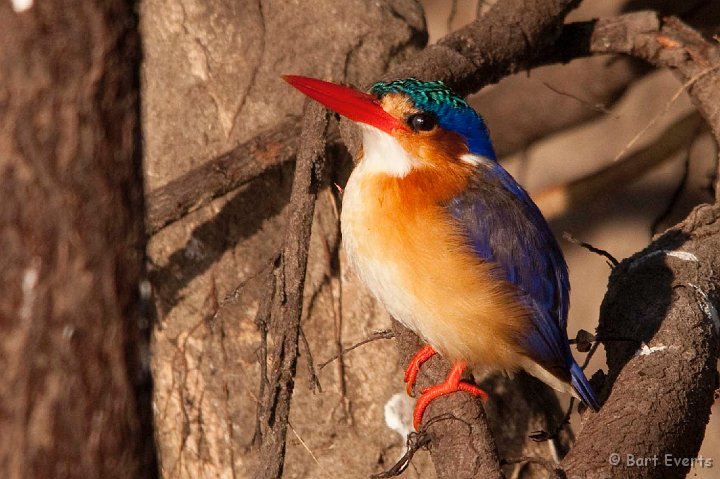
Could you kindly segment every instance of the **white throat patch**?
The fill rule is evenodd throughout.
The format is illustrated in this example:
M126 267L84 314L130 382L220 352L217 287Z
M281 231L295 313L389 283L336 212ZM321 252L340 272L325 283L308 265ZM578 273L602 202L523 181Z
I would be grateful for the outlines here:
M401 178L407 175L419 162L404 149L394 137L374 127L364 124L360 124L363 136L363 157L360 164L364 171L382 173Z

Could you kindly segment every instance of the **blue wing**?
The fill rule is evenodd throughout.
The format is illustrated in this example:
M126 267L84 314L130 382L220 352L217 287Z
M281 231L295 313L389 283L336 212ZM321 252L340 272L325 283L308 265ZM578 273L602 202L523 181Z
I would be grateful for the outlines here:
M465 191L450 201L447 206L451 214L462 226L474 251L482 258L496 264L506 280L515 285L528 306L534 313L532 317L533 328L526 336L527 348L532 358L555 376L569 383L586 404L596 411L600 407L592 388L572 356L566 335L566 326L569 302L569 283L567 266L559 246L542 214L526 192L497 162L487 160L480 162Z
M485 260L495 263L508 281L516 286L533 312L533 331L529 332L527 337L528 349L534 353L533 359L564 381L571 380L571 367L574 361L570 352L566 334L566 325L569 301L569 283L566 263L558 244L547 223L535 204L521 186L496 162L488 160L480 162L465 191L450 201L446 207L464 229L475 252Z

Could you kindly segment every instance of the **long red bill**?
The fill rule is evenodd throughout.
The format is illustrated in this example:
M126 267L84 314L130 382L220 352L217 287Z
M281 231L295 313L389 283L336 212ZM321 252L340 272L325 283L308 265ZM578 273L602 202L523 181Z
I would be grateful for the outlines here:
M407 129L404 123L398 120L384 110L377 99L371 95L351 88L317 79L302 76L290 75L284 75L283 79L296 89L334 111L354 121L364 123L377 128L387 133L391 133L395 129Z

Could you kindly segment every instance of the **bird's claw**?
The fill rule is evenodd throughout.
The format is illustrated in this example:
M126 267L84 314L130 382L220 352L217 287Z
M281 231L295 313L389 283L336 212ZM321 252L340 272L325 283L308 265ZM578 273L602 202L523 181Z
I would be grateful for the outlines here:
M406 391L409 396L413 396L413 388L421 365L437 353L430 345L425 345L413 356L405 372L404 379L406 386Z
M416 431L419 431L425 409L429 405L431 401L441 396L458 391L464 391L481 398L484 402L488 399L488 395L480 388L468 382L460 381L462 373L466 367L466 363L460 362L454 364L446 380L441 384L425 388L421 391L421 396L417 399L413 415L413 424Z

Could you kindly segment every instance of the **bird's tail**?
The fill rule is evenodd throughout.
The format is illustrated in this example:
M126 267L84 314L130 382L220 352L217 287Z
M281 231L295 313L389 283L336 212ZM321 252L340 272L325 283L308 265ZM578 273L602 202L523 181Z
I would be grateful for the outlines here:
M571 372L571 386L578 397L588 406L594 411L598 411L600 407L598 400L591 386L587 380L582 370L577 363L573 361L570 372Z

